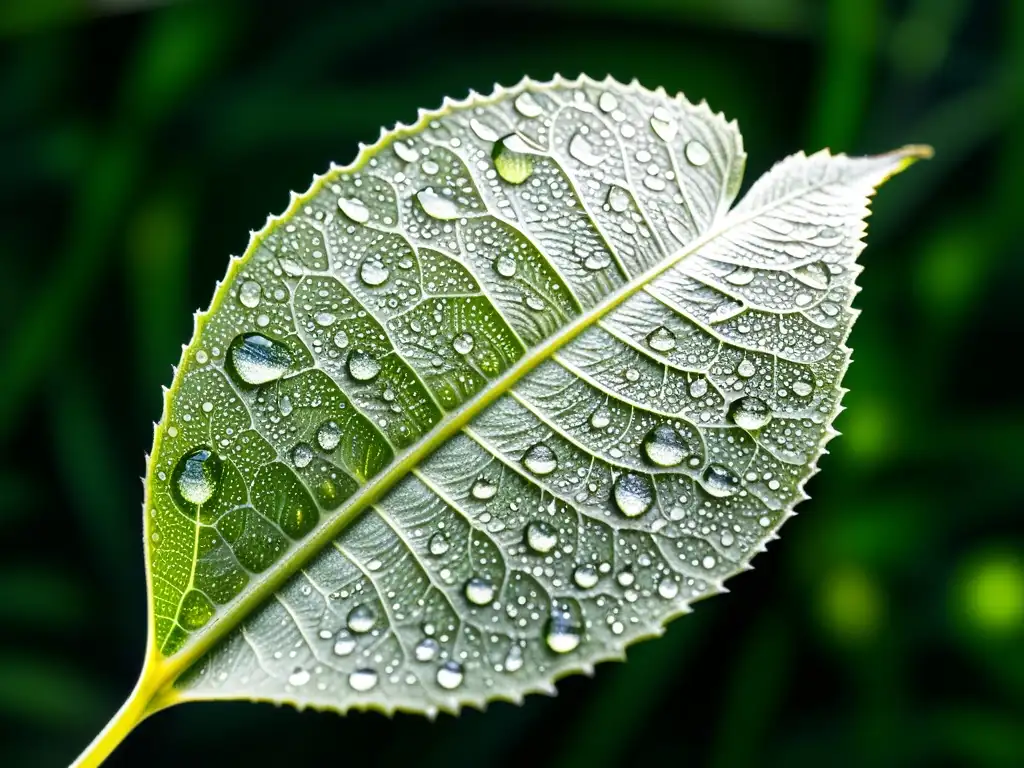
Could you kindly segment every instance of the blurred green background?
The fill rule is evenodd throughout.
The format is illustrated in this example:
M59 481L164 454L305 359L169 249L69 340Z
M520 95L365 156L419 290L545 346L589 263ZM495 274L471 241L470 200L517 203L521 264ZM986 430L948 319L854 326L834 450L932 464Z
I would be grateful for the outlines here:
M937 157L889 183L878 196L867 249L842 431L797 518L750 573L656 640L631 649L629 662L560 683L558 695L437 720L355 713L346 717L243 703L190 705L164 712L142 725L112 757L111 766L361 764L614 766L656 760L692 766L1024 766L1024 558L1020 461L1024 411L1019 391L1022 177L1024 173L1024 4L1018 0L536 0L532 2L135 2L108 0L6 0L0 4L0 350L0 766L64 766L91 739L129 692L141 663L145 623L139 482L171 368L231 254L332 160L347 162L379 129L473 88L583 71L685 92L740 120L749 155L747 185L778 158L803 147L875 153L910 142L932 143Z

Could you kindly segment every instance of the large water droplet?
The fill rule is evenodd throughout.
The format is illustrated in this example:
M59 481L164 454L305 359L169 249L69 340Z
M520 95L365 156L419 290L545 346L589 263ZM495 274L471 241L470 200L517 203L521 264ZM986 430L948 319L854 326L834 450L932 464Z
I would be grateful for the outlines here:
M727 467L720 464L712 464L707 467L703 475L704 487L709 494L717 498L723 498L733 495L739 490L741 482L739 476Z
M285 345L260 334L253 333L236 336L228 350L229 370L240 383L250 386L256 386L280 379L288 370L292 363L292 356Z
M375 670L368 668L361 668L353 671L349 676L348 681L351 688L358 692L365 692L370 690L375 687L378 681L378 675Z
M344 215L356 223L363 224L367 223L370 217L370 212L366 205L360 200L356 198L348 198L340 197L338 200L338 206Z
M611 92L603 92L599 98L598 105L601 110L606 113L612 112L618 108L618 103L616 98Z
M317 433L317 441L323 451L332 451L339 445L342 435L341 429L336 421L327 421L321 425Z
M453 661L447 661L438 668L436 675L436 680L439 686L447 690L453 690L459 687L462 683L464 678L464 674L462 666Z
M450 198L437 194L432 189L428 188L416 193L416 198L425 213L433 218L441 220L453 220L461 217L457 206Z
M569 146L569 153L573 158L587 166L594 167L599 165L605 160L606 156L595 153L587 139L581 134L577 133L571 138Z
M404 142L398 141L394 141L393 148L396 154L404 162L409 163L414 162L419 159L419 156L415 149L414 149Z
M296 667L288 678L288 684L296 687L304 685L311 679L310 673L302 667Z
M433 638L427 637L420 641L414 649L414 655L417 661L422 662L432 661L438 655L440 648L439 643Z
M376 615L373 609L369 606L365 604L359 604L352 609L348 614L346 621L347 626L350 631L356 634L363 634L369 632L374 626L376 622Z
M582 589L591 589L598 583L599 577L597 569L593 566L588 564L584 564L577 567L574 572L573 577L576 584Z
M348 372L352 378L358 381L369 381L375 378L379 373L381 369L380 363L370 355L367 351L360 349L353 349L348 358L347 363Z
M314 453L311 447L305 443L298 443L294 448L292 452L292 460L295 466L300 469L309 465L314 457Z
M805 381L797 381L792 384L792 389L795 394L801 397L809 396L813 392L814 388L813 384Z
M363 283L369 286L374 287L382 285L389 279L390 273L388 268L378 259L374 257L370 257L363 261L360 270L360 278Z
M582 639L582 632L580 626L569 611L556 609L552 613L546 625L545 632L545 640L549 648L556 653L560 654L569 653L578 647Z
M515 258L510 254L505 253L496 257L493 263L493 267L498 274L503 277L511 277L515 275L517 270L517 266Z
M522 464L531 472L536 475L543 476L552 473L557 467L557 457L553 450L544 443L537 443L527 450L522 459Z
M645 437L642 444L643 451L647 459L654 465L664 467L678 466L691 453L685 440L675 428L668 424L663 423L653 428Z
M483 141L488 142L494 142L498 140L498 134L489 126L474 118L470 120L470 128L477 137Z
M692 166L699 167L704 165L712 158L706 146L697 140L692 140L687 143L684 152L687 160Z
M239 300L242 305L248 308L254 308L258 306L261 300L262 294L262 289L260 283L249 280L243 283L239 291Z
M607 203L612 210L618 213L624 212L629 208L630 200L629 193L624 189L616 185L612 185L609 189L607 197Z
M464 593L468 601L473 604L479 606L484 606L490 603L494 599L495 591L493 583L484 577L474 576L467 581L464 587Z
M609 410L603 407L601 407L594 411L591 416L589 421L592 428L598 430L602 430L609 426L611 419L611 414Z
M356 641L349 632L342 630L337 634L333 648L334 654L342 657L350 655L355 649L357 645Z
M696 398L700 398L707 394L708 390L708 384L707 379L700 377L690 382L688 389L690 395Z
M661 352L668 352L675 348L676 344L676 338L675 334L664 326L660 326L647 335L647 343L653 350Z
M765 426L772 419L772 413L770 407L764 400L750 395L739 399L732 404L729 411L729 416L736 425L747 430L756 430Z
M546 554L552 551L557 544L558 540L557 531L550 525L542 521L532 521L527 525L525 537L528 545L531 549L540 554Z
M435 556L441 556L448 552L450 545L446 536L442 533L439 532L432 535L428 542L428 551Z
M519 134L510 134L496 142L492 151L492 158L496 170L501 178L511 184L518 185L527 180L533 174L533 156L537 152Z
M676 135L678 130L678 126L676 121L665 107L659 107L655 109L650 121L651 126L654 131L663 141L668 142L672 141Z
M665 599L673 599L678 595L679 589L678 583L673 579L669 577L665 577L660 580L657 587L659 595Z
M203 505L212 498L218 488L222 471L222 463L219 457L207 448L197 448L179 459L175 472L177 489L183 500L194 505Z
M516 98L514 105L516 109L523 117L534 118L539 116L543 110L540 105L529 92L524 92Z
M472 335L468 333L462 333L453 340L452 345L456 352L464 355L470 353L474 347L474 339Z
M653 490L648 479L640 475L632 473L625 473L617 478L613 490L613 497L617 507L626 517L632 518L644 514L651 506L653 502Z
M333 338L334 345L339 348L342 349L347 347L349 343L349 338L347 332L343 329L337 331Z
M474 482L471 488L471 494L475 499L482 500L486 500L490 499L496 495L498 488L496 484L486 477L479 477Z

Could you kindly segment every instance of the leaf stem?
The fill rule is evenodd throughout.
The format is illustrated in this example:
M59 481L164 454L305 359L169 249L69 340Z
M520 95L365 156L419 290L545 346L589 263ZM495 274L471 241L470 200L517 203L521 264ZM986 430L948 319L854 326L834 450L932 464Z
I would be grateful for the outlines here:
M148 670L144 669L136 686L125 702L103 729L70 766L70 768L95 768L101 765L134 728L148 716L162 707L152 707L154 690Z

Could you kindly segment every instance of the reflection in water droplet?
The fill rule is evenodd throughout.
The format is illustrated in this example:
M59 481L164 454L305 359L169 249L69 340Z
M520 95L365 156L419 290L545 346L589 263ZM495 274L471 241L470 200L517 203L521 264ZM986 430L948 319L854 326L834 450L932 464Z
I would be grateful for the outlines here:
M288 684L294 686L302 686L309 682L311 677L308 671L300 667L296 667L288 678Z
M622 514L630 518L639 516L648 511L653 502L653 490L649 481L646 477L632 473L625 473L617 478L613 490L613 495L616 505Z
M490 603L494 599L495 591L494 585L486 578L478 576L474 576L467 581L464 588L464 593L468 601L473 604L479 606L484 606Z
M348 358L347 365L348 371L351 377L358 381L369 381L375 378L381 370L380 364L367 351L360 349L353 349Z
M719 464L712 464L707 467L703 475L704 487L709 494L717 498L722 498L730 496L737 492L740 486L740 478L726 466Z
M687 161L692 165L698 167L705 165L711 158L710 153L706 147L700 142L696 140L692 140L687 143L684 151Z
M367 285L373 287L379 286L383 284L389 279L390 273L389 269L379 260L373 257L365 259L361 266L359 275L362 282Z
M353 221L360 224L364 224L368 222L370 215L370 211L361 200L354 198L344 198L342 197L338 199L338 206L344 215Z
M493 261L493 266L496 272L503 277L511 277L515 275L517 270L517 265L514 257L509 254L501 254Z
M368 632L373 628L376 621L376 615L373 609L369 606L365 604L359 604L352 609L348 614L346 622L348 629L355 634L363 634Z
M333 649L334 654L342 657L350 655L355 649L357 645L356 640L346 631L342 630L337 634Z
M417 661L422 662L427 662L435 659L440 649L438 642L432 638L428 637L420 641L414 649L414 655Z
M261 300L262 293L262 289L259 283L254 281L249 280L244 282L239 291L239 300L242 305L248 308L254 308L258 306Z
M492 150L492 159L496 170L501 178L507 182L516 185L521 184L533 174L533 155L537 153L519 134L510 134L497 141Z
M348 681L351 688L358 692L365 692L370 690L375 687L378 681L378 675L375 670L368 668L361 668L353 671L349 676Z
M542 521L532 521L527 525L525 537L527 544L531 549L540 554L546 554L552 551L557 544L558 540L558 536L556 530L550 525Z
M465 355L471 352L474 347L474 339L472 335L468 333L463 333L455 338L452 343L453 348L457 353Z
M527 450L522 459L522 464L531 472L536 475L543 476L552 473L557 467L557 456L551 448L543 443L537 443Z
M342 436L341 429L335 421L329 421L322 424L317 433L317 441L323 451L333 451L339 444Z
M662 352L666 352L670 351L676 347L676 338L675 334L664 326L660 326L647 335L647 342L650 347L656 351Z
M241 334L232 341L228 351L229 371L243 385L256 386L280 379L287 371L292 363L292 356L285 345L260 334Z
M625 212L629 208L630 200L629 193L624 189L616 185L610 185L607 197L607 202L612 211L619 213Z
M582 638L582 634L579 624L568 610L561 610L555 609L548 620L545 630L545 640L549 648L554 652L560 654L569 653L578 647Z
M660 424L652 429L645 437L642 444L644 454L650 462L658 466L665 467L678 466L690 453L689 446L677 430L668 424Z
M219 457L207 448L197 448L181 458L175 468L176 486L182 499L190 504L203 505L212 498L218 488L222 471L222 463Z
M292 461L297 468L303 468L309 465L315 455L310 445L303 443L298 443L294 448L292 452Z
M575 570L573 577L576 584L583 589L591 589L598 583L599 577L597 569L593 566L588 564L578 566Z
M595 153L587 139L581 134L577 133L571 138L569 146L569 153L573 158L587 166L594 167L601 164L606 159L606 155L599 155Z
M496 495L498 489L497 485L486 477L479 477L474 482L471 489L471 495L478 500L486 500L490 499Z
M537 102L529 92L524 92L515 99L514 105L517 111L526 118L534 118L538 116L542 113L543 109Z
M675 120L666 108L659 107L655 109L650 121L651 126L654 131L663 141L668 142L672 141L676 135L678 130L678 126Z
M746 430L756 430L765 426L772 418L771 409L765 401L757 397L747 396L735 401L730 408L729 416L736 425Z
M425 213L433 218L441 220L451 220L458 219L460 215L457 205L450 199L436 193L432 189L428 188L416 193L415 197Z
M445 661L438 669L436 675L436 680L439 686L447 690L453 690L459 687L463 681L464 675L461 665L453 661Z
M435 556L440 556L446 553L450 549L450 545L444 534L439 532L432 535L428 542L428 549L431 554Z

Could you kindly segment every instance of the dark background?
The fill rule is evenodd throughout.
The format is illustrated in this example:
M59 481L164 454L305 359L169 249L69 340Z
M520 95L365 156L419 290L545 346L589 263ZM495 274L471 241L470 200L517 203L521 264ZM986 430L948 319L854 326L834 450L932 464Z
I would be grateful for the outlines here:
M171 368L231 254L332 160L347 163L380 129L473 88L584 71L681 91L739 119L749 154L747 185L778 158L803 147L876 153L910 142L932 143L937 156L890 182L878 196L867 249L842 430L796 519L732 590L672 625L664 638L631 648L629 661L559 683L559 695L428 722L412 716L313 713L246 703L192 704L161 713L140 726L110 760L110 766L527 765L594 768L659 761L686 766L1024 766L1024 565L1021 511L1021 313L1024 150L1024 3L1014 0L561 0L526 2L166 2L0 1L0 638L0 765L61 767L84 747L130 691L141 661L146 625L139 481Z

